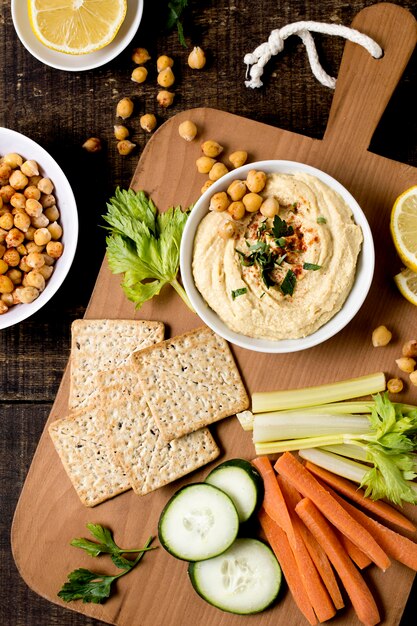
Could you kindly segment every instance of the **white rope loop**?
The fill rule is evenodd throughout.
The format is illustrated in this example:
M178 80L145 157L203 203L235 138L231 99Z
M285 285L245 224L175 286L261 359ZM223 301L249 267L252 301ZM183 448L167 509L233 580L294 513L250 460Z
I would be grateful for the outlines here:
M267 41L260 45L251 53L245 55L244 62L247 66L247 72L250 76L250 80L245 81L246 87L257 88L263 85L261 79L264 67L272 57L283 50L285 41L290 35L296 35L300 37L305 46L312 71L314 75L323 85L335 89L336 79L328 75L320 64L316 47L311 32L343 37L362 46L375 58L380 58L383 52L380 46L368 36L356 30L342 25L323 23L311 21L302 21L293 23L272 31Z

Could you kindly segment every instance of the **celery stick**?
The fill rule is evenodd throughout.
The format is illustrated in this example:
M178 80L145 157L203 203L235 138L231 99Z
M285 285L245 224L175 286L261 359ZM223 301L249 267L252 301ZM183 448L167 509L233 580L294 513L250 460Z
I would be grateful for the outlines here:
M367 462L367 457L366 450L355 445L349 444L341 444L337 445L324 446L319 449L329 452L360 461Z
M252 396L252 409L254 413L261 413L270 411L302 408L326 403L339 401L364 396L385 390L386 386L384 373L380 372L356 378L329 384L294 390L254 393Z
M361 485L365 475L369 470L369 466L357 462L338 455L315 448L316 449L308 449L300 450L299 455L302 458L313 463L318 466L323 468L333 473L351 480Z
M370 429L370 425L367 417L359 415L345 415L345 416L326 414L306 415L303 411L299 412L284 412L277 413L265 413L254 415L253 436L254 443L269 442L273 441L312 437L347 433L354 434L363 434L368 433Z
M287 451L294 451L330 445L335 445L345 443L345 438L355 439L355 436L360 438L360 435L346 435L336 434L322 436L301 438L279 441L278 440L265 442L255 443L255 449L257 454L272 454L281 453Z
M236 416L238 420L244 431L250 431L253 429L253 425L254 417L252 412L247 410L236 414Z

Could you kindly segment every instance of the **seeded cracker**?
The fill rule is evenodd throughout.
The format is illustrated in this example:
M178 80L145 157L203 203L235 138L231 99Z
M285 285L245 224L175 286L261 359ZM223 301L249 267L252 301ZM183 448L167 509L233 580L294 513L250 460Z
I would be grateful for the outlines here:
M72 327L71 367L69 403L70 409L77 409L93 402L97 392L97 386L96 373L121 366L126 363L132 353L162 341L164 337L164 325L160 322L136 320L96 320L80 319L73 322Z
M49 433L66 471L75 489L83 504L90 508L129 489L130 484L126 474L115 461L115 455L103 434L102 423L98 408L88 408L49 424Z
M136 371L132 365L98 374L100 400L105 431L108 435L110 444L114 451L116 460L124 470L135 493L143 495L178 479L217 458L220 452L208 429L204 428L167 443L162 437L142 392Z
M227 342L204 326L131 355L139 377L146 399L163 437L168 442L209 424L248 408L249 402L246 392Z

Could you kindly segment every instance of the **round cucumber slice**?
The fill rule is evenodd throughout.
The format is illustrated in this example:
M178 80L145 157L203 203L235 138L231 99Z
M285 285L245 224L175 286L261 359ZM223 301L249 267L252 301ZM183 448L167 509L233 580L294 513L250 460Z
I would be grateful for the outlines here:
M216 487L205 483L195 483L182 488L173 495L164 508L159 519L158 532L161 545L176 558L189 561L198 561L214 557L225 551L233 542L237 535L239 527L239 519L237 511L231 499L222 491Z
M224 611L239 614L248 614L261 612L273 603L279 593L282 577L281 569L271 549L260 541L255 539L242 538L235 541L231 547L222 554L214 558L196 563L190 563L188 571L193 587L202 598L214 606Z
M262 478L256 468L249 462L243 459L231 459L219 465L210 472L206 479L206 482L217 487L223 491L231 498L235 505L238 512L240 522L244 522L248 520L261 503L264 496L264 487Z

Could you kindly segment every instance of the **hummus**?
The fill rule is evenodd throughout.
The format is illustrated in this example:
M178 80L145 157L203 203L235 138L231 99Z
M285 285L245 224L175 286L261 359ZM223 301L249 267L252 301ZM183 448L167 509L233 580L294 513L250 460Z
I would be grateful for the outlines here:
M339 194L315 177L301 173L289 174L270 174L261 195L265 197L274 196L279 203L279 218L267 218L258 212L248 214L236 223L238 227L236 235L226 240L217 233L225 220L230 218L227 213L211 212L201 221L196 233L193 255L193 273L196 286L205 300L231 330L251 337L274 340L304 337L314 332L329 320L340 310L352 287L362 240L362 229L353 222L351 210Z

